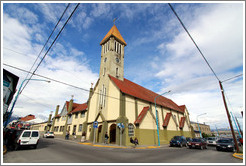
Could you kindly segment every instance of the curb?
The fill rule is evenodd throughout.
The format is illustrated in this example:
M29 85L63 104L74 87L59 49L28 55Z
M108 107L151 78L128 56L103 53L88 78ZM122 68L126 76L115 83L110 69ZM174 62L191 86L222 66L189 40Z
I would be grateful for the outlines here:
M241 153L235 153L234 152L233 157L243 160L243 154Z
M132 148L137 149L148 149L161 148L158 146L154 146L140 147L127 147L121 146L123 147L117 146L112 146L102 145L98 145L90 143L82 143L78 142L78 144L86 145L91 146L98 147L113 148L128 149L134 149Z

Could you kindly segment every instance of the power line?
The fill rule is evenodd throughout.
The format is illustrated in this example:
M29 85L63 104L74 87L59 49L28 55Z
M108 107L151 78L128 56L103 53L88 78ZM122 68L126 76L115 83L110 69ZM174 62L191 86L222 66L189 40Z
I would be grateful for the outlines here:
M46 41L43 47L37 57L29 71L30 73L36 63L40 56L47 44L49 40L53 34L58 25L63 17L67 10L70 5L70 3L69 3L63 12L57 23L53 29L50 35ZM28 84L29 80L28 80L24 86L20 93L23 91L27 84ZM28 73L25 79L27 79L27 78L29 75L29 73ZM32 77L31 75L30 79Z
M83 88L70 84L64 82L51 78L38 74L34 73L33 75L47 79L52 81L66 85L74 88L82 90L88 92L90 92L90 90ZM7 64L3 63L3 65L19 70L23 72L32 73L28 71L14 66ZM125 100L115 97L107 95L103 95L104 96L110 98L121 101L123 101L131 103L135 103L135 101L131 102L133 101L129 101ZM94 91L93 93L98 95L102 95L102 94L99 93ZM146 104L137 103L139 104L137 105L142 105L146 106ZM170 100L169 98L168 100Z
M187 33L190 38L195 45L198 50L209 67L218 81L220 81L218 77L212 68L207 60L198 46L194 40L185 26L179 17L170 3L168 3L168 4L175 15L181 24L184 29Z
M239 75L232 77L223 81L220 82L225 82L238 77L242 76L244 74L239 74Z
M38 68L40 66L44 59L47 55L50 50L56 41L57 39L60 35L63 30L74 13L80 4L81 3L78 3L72 12L69 17L66 21L61 29L54 40L53 41L52 43L48 49L45 54L42 58L41 60L34 71L33 70L32 74L29 79L31 79L33 75L34 75ZM27 82L20 93L21 93L27 84L28 84L29 80Z

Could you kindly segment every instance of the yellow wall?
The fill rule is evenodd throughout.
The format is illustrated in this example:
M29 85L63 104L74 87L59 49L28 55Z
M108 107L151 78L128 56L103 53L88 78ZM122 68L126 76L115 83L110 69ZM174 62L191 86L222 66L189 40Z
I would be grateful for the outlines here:
M97 110L98 100L99 92L98 94L98 89L99 89L97 85L95 88L95 90L91 98L91 99L89 107L89 113L88 122L92 122L94 121L96 116L98 112Z
M114 120L118 118L119 116L120 102L119 98L120 100L120 91L118 89L110 79L109 84L109 93L108 95L112 97L108 97L107 104L107 106L108 110L106 115L105 116L106 119L109 120Z
M126 117L127 117L129 121L127 122L134 124L135 120L136 120L135 115L135 100L134 98L130 96L126 96Z

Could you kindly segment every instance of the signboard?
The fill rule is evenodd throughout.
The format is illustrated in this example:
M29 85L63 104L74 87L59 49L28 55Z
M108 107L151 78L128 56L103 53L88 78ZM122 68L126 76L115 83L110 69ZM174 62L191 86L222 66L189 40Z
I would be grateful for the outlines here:
M98 123L99 122L95 121L93 123L93 128L98 128Z
M124 128L124 124L122 123L117 123L117 125L118 127L123 129Z
M10 86L10 82L8 82L4 80L3 81L3 86L8 87Z

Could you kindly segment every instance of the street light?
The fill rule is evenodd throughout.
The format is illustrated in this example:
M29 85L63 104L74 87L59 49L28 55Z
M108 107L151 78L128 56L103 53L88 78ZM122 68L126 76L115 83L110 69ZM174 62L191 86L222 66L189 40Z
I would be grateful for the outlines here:
M206 114L207 113L205 113L197 115L197 123L199 130L201 139L202 137L203 139L200 128L198 121L198 117Z
M49 83L51 82L47 80L37 79L24 79L21 84L17 93L15 99L9 112L9 114L4 126L5 129L6 127L9 122L10 118L12 114L13 109L17 100L20 93L20 91L22 87L24 82L30 80L40 81L44 81Z
M171 90L168 91L163 93L155 97L154 101L155 103L156 117L157 133L158 137L158 146L160 146L160 141L159 134L159 130L158 119L157 112L156 103L156 99L160 96L165 94L171 92Z

